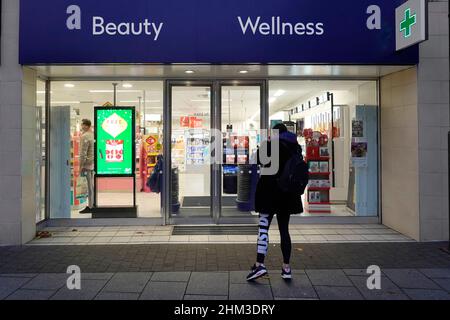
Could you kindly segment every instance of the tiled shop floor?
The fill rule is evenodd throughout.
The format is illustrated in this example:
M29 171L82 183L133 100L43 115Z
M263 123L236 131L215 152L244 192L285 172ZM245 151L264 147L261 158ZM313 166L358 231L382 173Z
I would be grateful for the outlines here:
M172 226L117 226L113 227L50 227L43 230L51 232L51 237L35 239L28 244L33 245L80 245L123 244L180 243L216 243L220 244L233 243L255 243L257 235L196 235L184 236L172 235ZM290 225L292 243L336 243L359 242L404 242L413 240L397 232L382 225L372 224L352 224L346 225L335 224L331 225ZM276 224L271 229L269 235L271 243L280 243L280 238Z
M382 272L381 289L369 290L366 284L368 275L362 270L313 270L293 270L293 279L288 282L281 279L278 271L269 271L269 277L252 282L245 281L246 271L212 272L133 272L127 273L81 274L81 290L69 290L66 284L69 274L40 274L36 275L18 274L0 274L0 299L13 300L194 300L210 300L214 299L227 300L257 300L310 299L333 300L353 299L382 300L450 300L450 288L441 284L450 280L450 269L399 269Z

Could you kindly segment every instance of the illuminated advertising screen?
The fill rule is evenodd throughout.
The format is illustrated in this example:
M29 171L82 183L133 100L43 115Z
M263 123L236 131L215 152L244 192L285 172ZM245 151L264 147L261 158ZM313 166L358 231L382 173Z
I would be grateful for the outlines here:
M134 107L95 107L95 126L96 148L96 155L95 160L97 176L121 176L128 177L133 176L135 169L135 112Z

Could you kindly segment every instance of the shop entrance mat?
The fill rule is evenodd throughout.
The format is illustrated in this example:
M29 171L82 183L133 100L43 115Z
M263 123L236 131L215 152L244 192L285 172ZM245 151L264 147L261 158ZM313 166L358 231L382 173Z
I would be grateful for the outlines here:
M258 231L258 226L174 226L172 233L172 235L257 235Z
M184 196L183 199L182 203L182 207L210 207L211 205L211 198L208 196ZM226 196L222 197L222 206L225 207L235 207L237 206L236 201L236 197L235 197Z

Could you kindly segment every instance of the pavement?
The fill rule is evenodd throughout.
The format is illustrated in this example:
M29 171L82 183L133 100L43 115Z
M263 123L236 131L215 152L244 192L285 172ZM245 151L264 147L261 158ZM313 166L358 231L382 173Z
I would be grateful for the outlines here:
M173 226L91 226L87 227L48 227L41 230L51 232L52 238L38 238L31 241L28 245L98 245L121 244L184 244L215 243L219 244L240 243L254 244L257 240L257 235L173 235ZM412 242L413 240L383 225L377 224L290 224L290 231L292 243L334 243L377 242ZM269 232L270 243L280 243L280 238L278 228L274 226Z
M244 279L255 259L255 244L216 244L212 243L192 244L153 244L38 246L0 247L0 299L13 300L157 300L252 300L304 299L341 300L347 299L390 300L450 300L450 255L440 250L446 243L390 242L352 243L306 243L294 244L292 262L293 280L286 282L280 276L281 251L278 244L271 245L266 263L270 276L248 284ZM67 267L77 265L81 271L81 290L69 290L67 286ZM375 265L381 269L381 289L369 290L367 284L368 278L367 267Z

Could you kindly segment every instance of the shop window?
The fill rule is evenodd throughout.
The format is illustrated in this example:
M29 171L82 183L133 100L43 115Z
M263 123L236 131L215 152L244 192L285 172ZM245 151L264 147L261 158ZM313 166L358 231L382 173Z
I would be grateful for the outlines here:
M305 206L304 216L378 216L378 126L377 87L375 81L270 81L270 126L283 121L293 133L295 132L310 170L310 183L302 199Z
M163 83L156 81L116 81L116 97L114 97L114 82L100 81L53 81L51 87L50 160L50 218L91 218L92 214L82 212L89 204L89 191L80 171L80 156L83 119L89 119L92 124L91 131L95 133L94 120L94 106L113 106L115 100L118 107L135 107L135 139L133 147L136 151L136 203L138 207L138 217L155 218L161 218L161 195L150 188L147 183L154 170L157 160L162 153L163 125ZM104 207L129 206L133 203L133 178L111 178L97 178L97 206Z

